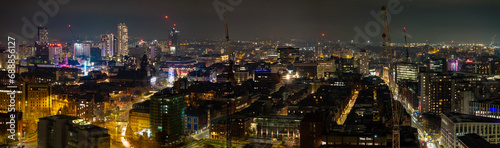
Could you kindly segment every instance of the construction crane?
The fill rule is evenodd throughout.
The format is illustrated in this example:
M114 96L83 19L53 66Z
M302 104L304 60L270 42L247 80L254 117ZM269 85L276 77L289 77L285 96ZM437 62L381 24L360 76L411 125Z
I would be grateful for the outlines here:
M390 38L390 34L388 18L388 12L386 7L382 6L381 10L383 22L384 24L384 34L383 32L382 36L384 39L383 47L384 45L387 53L387 58L389 70L388 79L389 77L389 85L391 90L391 94L393 92L391 86L395 86L391 83L394 83L392 77L394 76L391 76L393 72L392 73L394 61L395 54L393 57L393 50L390 46L391 39ZM392 148L400 148L400 110L399 106L400 106L399 102L391 97L392 119L393 130L392 141Z
M77 42L80 40L75 36L75 35L72 30L71 27L71 25L68 25L68 29L72 35L76 43Z
M233 71L233 66L234 62L232 57L232 53L230 45L229 33L228 28L228 21L226 9L224 6L224 19L225 27L226 41L226 45L228 57L228 63L229 61L228 70L228 81L230 82L232 94L234 94L234 90L235 82ZM232 98L228 97L227 104L227 116L226 127L226 146L227 148L231 148L232 147L231 138L231 99Z
M492 38L492 40L490 44L490 47L493 47L495 44L495 38L497 35L496 33Z

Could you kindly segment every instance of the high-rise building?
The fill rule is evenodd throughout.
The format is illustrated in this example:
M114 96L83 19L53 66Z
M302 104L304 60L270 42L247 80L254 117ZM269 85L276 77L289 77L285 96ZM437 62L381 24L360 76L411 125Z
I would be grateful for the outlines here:
M110 148L110 136L108 133L108 129L93 125L86 121L73 116L59 115L45 117L39 119L38 126L38 148L79 148L83 147L90 148Z
M359 69L361 74L369 74L369 61L368 52L366 50L362 50L360 51L359 62Z
M175 27L173 27L170 33L169 37L168 46L169 44L171 54L178 55L179 53L179 51L178 51L180 47L179 46L179 39L180 31L176 30Z
M162 90L164 91L155 94L151 97L150 112L150 122L151 132L155 140L163 145L170 146L178 144L181 142L181 138L184 134L184 120L185 116L184 111L186 107L184 100L185 95L181 94L176 94L165 91L169 90Z
M62 46L59 42L58 44L49 44L49 61L50 61L55 64L57 65L61 60L62 62Z
M27 84L26 83L24 92L25 96L26 103L25 105L26 109L25 114L26 117L37 118L44 117L50 115L52 103L52 86L49 84Z
M120 23L118 26L118 39L117 54L120 55L125 56L123 55L128 55L128 27L124 24L126 23Z
M90 58L91 54L90 56L90 46L91 46L90 44L82 43L75 43L74 46L73 58L75 59L77 57L81 57Z
M47 45L49 43L48 32L47 28L45 27L38 27L38 45Z
M101 56L104 57L108 57L108 58L113 56L114 54L114 38L113 34L101 34L101 45L100 47L102 51L101 52Z
M321 59L323 55L323 50L324 46L321 42L317 42L319 43L315 46L314 54L314 58L312 59Z
M417 82L418 72L418 67L416 64L410 63L400 62L402 63L396 63L396 70L395 68L396 76L396 83L413 82Z
M440 74L438 73L426 72L420 74L420 78L421 96L422 97L421 104L421 113L430 113L435 115L439 115L441 113L451 112L452 108L452 77L449 75Z

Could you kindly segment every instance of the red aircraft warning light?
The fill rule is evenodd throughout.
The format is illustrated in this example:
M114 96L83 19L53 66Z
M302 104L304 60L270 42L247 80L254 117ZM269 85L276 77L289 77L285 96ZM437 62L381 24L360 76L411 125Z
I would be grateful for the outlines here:
M166 20L168 17L169 16L165 16Z

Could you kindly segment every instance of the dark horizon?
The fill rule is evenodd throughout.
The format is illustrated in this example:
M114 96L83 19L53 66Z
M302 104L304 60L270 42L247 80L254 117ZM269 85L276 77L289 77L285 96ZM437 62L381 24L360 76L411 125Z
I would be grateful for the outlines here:
M70 24L75 35L82 40L87 36L89 40L105 33L116 33L118 23L124 23L128 26L130 39L159 40L165 40L172 24L176 24L181 33L181 40L203 39L216 40L224 38L224 32L223 23L220 19L213 5L214 1L119 1L115 0L105 1L83 1L69 0L68 4L60 5L58 13L53 17L49 17L46 27L49 29L49 38L64 41L71 40L73 37L66 26ZM282 1L242 0L241 4L234 6L232 11L228 11L230 36L232 40L284 40L293 38L307 40L318 40L324 32L326 40L348 42L357 34L353 28L358 27L363 31L366 24L377 20L370 14L371 10L378 12L381 6L386 5L388 1L377 0L373 1L356 0L352 1L304 1L294 0ZM404 42L402 28L406 27L410 37L407 42L449 43L453 41L457 43L489 43L494 35L500 33L500 20L496 14L500 14L500 1L487 1L445 0L436 2L428 0L419 1L409 0L396 1L403 7L401 13L392 15L390 25L392 41L398 43ZM19 0L21 1L0 1L0 18L4 21L0 25L0 34L7 36L10 31L21 36L22 16L31 21L36 11L44 11L37 1ZM371 43L379 43L382 39L379 34L370 38ZM165 15L169 16L168 22L164 19ZM219 0L226 5L227 1Z

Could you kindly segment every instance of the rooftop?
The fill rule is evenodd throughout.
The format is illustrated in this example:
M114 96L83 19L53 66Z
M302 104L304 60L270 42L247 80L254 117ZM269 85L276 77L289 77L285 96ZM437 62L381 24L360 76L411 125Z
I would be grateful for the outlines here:
M456 123L473 122L479 122L496 123L500 123L499 121L500 119L489 118L485 117L476 116L467 114L455 113L446 113L448 114L443 114L453 122Z

